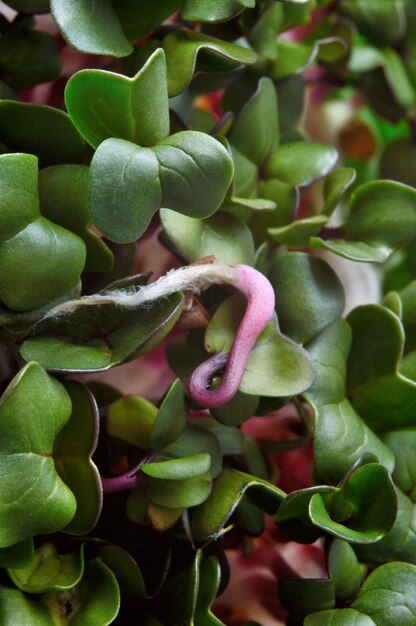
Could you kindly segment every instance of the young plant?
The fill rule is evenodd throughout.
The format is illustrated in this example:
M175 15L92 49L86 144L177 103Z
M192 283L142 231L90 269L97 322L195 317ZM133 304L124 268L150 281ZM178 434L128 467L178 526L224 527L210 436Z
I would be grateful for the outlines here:
M0 385L0 626L104 626L108 624L155 626L344 626L414 626L416 447L416 13L413 0L136 0L8 0L0 4Z

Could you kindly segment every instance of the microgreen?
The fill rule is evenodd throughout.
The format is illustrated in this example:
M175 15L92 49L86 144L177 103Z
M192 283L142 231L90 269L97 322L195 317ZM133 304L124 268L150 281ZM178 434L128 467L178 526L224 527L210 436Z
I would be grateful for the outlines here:
M155 626L260 626L267 623L291 626L411 626L415 623L416 539L416 10L413 0L5 0L0 7L0 563L0 626L105 626L109 624Z

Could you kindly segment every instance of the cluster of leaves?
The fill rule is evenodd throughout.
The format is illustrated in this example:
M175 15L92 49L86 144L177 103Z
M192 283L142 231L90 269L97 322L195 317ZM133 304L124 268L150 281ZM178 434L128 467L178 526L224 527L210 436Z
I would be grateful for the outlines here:
M277 591L289 625L411 626L415 623L416 545L416 418L416 10L414 0L70 0L9 0L0 21L0 380L3 392L0 403L0 624L44 626L123 624L221 626L212 603L228 584L229 569L224 545L238 550L263 533L268 515L286 541L324 546L327 579L280 578ZM232 400L209 411L192 403L185 390L191 373L213 353L228 353L244 311L244 298L229 287L214 287L197 300L179 291L137 308L98 303L49 316L56 306L88 294L134 293L149 282L149 274L134 274L138 240L160 225L160 240L184 266L212 254L227 264L252 266L267 276L276 294L276 314L255 342L239 390ZM165 341L169 363L178 378L155 404L138 395L125 396L103 383L70 380L73 373L101 372L140 357L162 342L174 327L182 329ZM362 263L380 264L384 303L360 306L344 318L345 296L340 280L325 259L347 258L352 272ZM306 91L309 95L308 111L346 106L349 118L331 145L310 140L301 124ZM287 493L279 487L278 460L287 449L305 450L312 444L314 484ZM259 441L242 426L256 415L273 420L289 406L299 415L290 439ZM74 73L62 68L61 50L84 69ZM56 36L39 30L44 21L56 26Z

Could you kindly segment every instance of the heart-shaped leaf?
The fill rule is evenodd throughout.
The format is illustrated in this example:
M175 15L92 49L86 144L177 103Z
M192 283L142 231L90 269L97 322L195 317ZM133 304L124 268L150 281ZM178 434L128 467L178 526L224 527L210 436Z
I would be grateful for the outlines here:
M64 0L51 0L51 10L54 18L67 42L74 47L82 52L93 54L110 55L121 57L130 54L133 49L122 30L121 26L114 9L111 0L101 0L98 6L94 0L73 0L69 6Z
M193 515L191 527L194 539L199 542L209 538L218 538L221 534L223 528L243 497L246 493L260 508L270 514L274 514L285 494L281 490L264 480L236 470L227 469L222 472L214 482L211 494L202 506L198 507Z
M188 217L167 209L161 209L160 216L162 225L168 237L181 252L187 260L192 261L214 254L217 259L225 263L254 265L254 243L250 230L245 223L236 216L223 212L219 212L203 220Z
M155 212L162 207L172 209L194 218L208 217L218 209L224 198L232 178L233 168L231 159L226 149L214 138L196 131L183 131L173 135L150 150L119 139L108 139L100 145L94 156L91 167L91 209L94 222L109 239L122 243L133 241L142 235Z
M347 259L364 262L384 263L394 251L410 242L416 235L416 190L406 185L391 181L374 181L361 186L352 194L350 213L344 228L346 240L323 240L315 237L311 238L310 245L314 248L320 248L329 250Z
M72 120L83 137L95 148L107 138L117 138L127 140L142 146L152 146L169 136L169 116L165 57L163 50L159 49L153 53L144 66L133 78L101 70L85 70L75 73L68 82L65 91L65 102Z
M59 554L53 543L49 542L44 544L37 549L31 562L23 568L8 569L8 574L15 585L22 591L35 594L58 590L70 589L79 582L83 574L84 567L83 546L78 551L65 554Z
M71 401L63 386L59 382L47 375L37 363L29 363L20 371L3 394L0 405L0 439L1 443L0 460L3 475L10 478L1 485L0 546L5 547L34 536L39 533L50 533L62 528L70 522L76 512L76 501L74 495L62 481L57 473L52 455L55 438L70 417L71 411Z
M91 458L97 446L99 425L99 417L97 407L93 397L87 388L74 381L66 381L65 386L72 403L72 412L70 418L60 432L55 442L53 454L55 461L55 466L62 479L71 490L77 500L77 510L74 517L64 530L67 534L82 535L87 534L96 525L102 506L102 492L100 476L97 468Z

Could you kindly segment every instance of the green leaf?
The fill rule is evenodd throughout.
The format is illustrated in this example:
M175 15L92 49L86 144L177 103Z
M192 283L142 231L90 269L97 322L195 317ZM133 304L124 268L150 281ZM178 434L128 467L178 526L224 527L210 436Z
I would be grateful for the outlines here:
M347 322L342 319L337 319L305 346L316 365L317 373L313 386L304 393L305 397L313 406L316 410L329 404L338 404L344 399L346 388L346 364L351 342L351 331Z
M335 240L325 241L318 238L311 238L310 245L314 248L320 248L329 250L347 259L365 262L385 262L394 251L410 242L416 235L416 191L412 188L397 182L389 181L373 181L358 188L352 196L349 217L344 227L346 240Z
M330 547L327 558L329 575L335 586L335 594L338 601L349 601L355 598L361 584L363 577L363 569L353 549L349 543L340 539L335 539Z
M47 605L53 616L53 624L73 626L107 626L113 622L118 613L120 605L120 593L116 578L110 569L99 559L94 559L87 563L83 577L80 583L67 592L54 592L43 596L42 602Z
M83 574L84 567L83 548L75 552L64 554L59 554L53 543L49 542L44 544L36 550L32 562L23 568L16 568L7 570L10 577L14 584L22 591L35 594L43 593L55 590L61 590L70 589L79 582Z
M269 278L276 294L278 318L282 331L295 341L302 343L309 341L340 316L344 310L345 300L343 288L337 276L330 266L323 260L305 253L297 252L278 254L270 267ZM296 281L292 280L296 275Z
M245 494L262 509L273 515L286 494L279 489L266 481L236 470L225 469L214 482L211 494L204 504L197 508L192 518L191 528L194 539L199 542L211 538L217 538L222 535L222 530Z
M208 472L187 479L168 479L170 480L149 477L145 484L145 492L148 498L157 504L166 507L175 509L193 507L199 505L207 499L212 489L212 480L210 474Z
M203 623L207 626L225 626L223 622L216 618L211 611L212 605L219 590L221 579L221 569L218 560L214 555L203 559L200 565L199 574L199 580L200 578L197 600L195 608L195 623Z
M337 491L328 502L318 493L312 496L309 507L310 518L313 523L327 532L351 543L366 543L378 541L392 527L396 514L396 495L393 482L386 469L380 465L372 463L359 467L351 472L345 479Z
M398 181L414 187L416 184L416 146L413 140L405 138L399 138L389 142L383 151L380 162L380 177Z
M319 47L282 39L277 41L277 57L271 68L271 78L275 81L279 81L300 73L313 63Z
M85 149L85 144L82 138L66 113L56 108L44 105L28 103L10 100L0 100L0 139L7 147L9 152L30 153L39 157L41 167L62 163L77 163L82 159Z
M152 450L162 450L179 439L186 427L188 411L185 396L185 391L179 380L176 380L171 387L165 397L158 411L151 430L150 445Z
M404 342L404 330L398 317L391 311L378 305L366 305L355 309L348 317L353 332L352 344L348 364L348 393L355 408L372 427L380 430L412 426L414 422L414 415L416 404L416 382L405 377L399 371Z
M91 212L94 223L103 234L111 240L120 243L133 242L143 234L149 224L152 217L162 204L162 193L158 160L153 150L139 147L132 143L121 139L106 139L96 151L91 164L91 181L90 194Z
M65 104L73 122L83 137L96 149L105 139L114 138L124 139L143 146L151 146L169 136L169 116L165 56L162 49L157 49L133 78L101 70L83 70L73 75L68 82L65 91Z
M303 622L304 618L310 613L321 610L330 609L335 606L335 595L334 584L329 580L288 578L278 582L278 590L280 601L287 612L297 620Z
M82 52L93 54L108 55L119 57L125 56L131 53L133 49L123 32L115 11L110 0L101 0L98 6L94 0L72 0L70 6L63 0L51 0L51 8L53 16L67 42L73 47Z
M372 563L384 563L390 561L402 561L411 563L416 565L416 508L412 501L396 487L398 499L398 509L396 519L392 528L381 540L374 544L363 545L355 546L356 552L360 560Z
M248 159L259 166L271 155L278 145L279 139L278 106L276 92L273 83L269 78L263 77L259 81L257 90L241 110L233 125L229 138L234 147Z
M239 390L245 394L272 397L284 397L298 394L310 387L314 378L314 371L307 353L297 344L281 334L277 322L277 318L273 318L259 337L251 352ZM223 302L212 317L205 334L205 347L210 353L228 352L243 314L244 309L243 298L239 293Z
M319 233L324 224L329 220L325 215L318 215L297 220L288 225L277 228L268 228L268 232L272 238L280 243L283 243L292 248L305 248L308 244L309 238Z
M265 165L264 170L266 178L276 178L291 185L296 185L302 187L310 185L314 181L327 175L330 170L335 166L338 156L336 149L331 146L316 143L299 141L300 142L287 143L280 146L269 159Z
M30 17L23 20L19 20L12 23L5 33L4 31L0 40L0 62L2 78L11 88L17 91L34 86L41 83L51 81L57 78L62 68L62 63L60 59L58 46L55 37L45 32L33 29L34 23Z
M228 152L220 142L206 134L195 131L185 131L174 134L154 147L160 169L160 178L162 189L162 207L170 208L191 217L206 218L218 209L232 180L233 172L232 162Z
M220 474L222 463L222 451L217 437L215 433L210 431L207 427L201 425L202 421L199 417L196 423L188 423L184 431L177 440L164 450L164 453L172 457L180 458L194 454L202 453L206 453L210 456L211 462L210 469L210 473L213 478Z
M155 212L162 207L172 209L194 218L208 217L218 209L223 200L232 178L233 170L231 158L225 148L214 138L196 131L183 131L173 135L150 150L119 139L109 139L102 143L94 155L91 167L91 208L94 222L108 238L121 243L133 241L143 234ZM217 183L212 185L212 179Z
M109 567L116 577L122 597L124 595L129 598L141 598L146 599L151 597L146 590L146 584L142 572L137 563L128 551L119 546L111 545L105 545L97 549L98 557Z
M53 222L78 235L85 243L87 254L84 270L94 272L108 272L112 270L114 262L114 257L108 246L94 233L89 228L92 221L90 216L88 196L89 174L89 167L81 165L59 165L43 169L39 174L39 190L40 210L43 215Z
M356 173L354 169L350 168L338 168L332 172L325 178L323 194L324 192L324 206L322 211L322 215L331 216L333 212L342 199L346 192L354 182L356 178Z
M154 0L141 0L139 4L134 0L120 0L114 5L114 9L120 21L123 30L128 40L134 42L151 32L180 8L181 0L160 0L155 4Z
M29 564L34 559L34 545L32 539L28 539L8 547L0 549L0 566L6 568L22 568Z
M299 543L314 543L322 534L321 529L312 523L309 513L309 508L312 496L318 493L322 495L323 499L329 500L336 488L328 486L317 486L293 491L285 497L276 514L274 520L278 527L291 539Z
M352 607L376 620L377 626L395 626L399 624L403 626L412 626L416 617L416 603L413 591L416 583L416 566L404 563L387 563L374 570L361 587L357 599L353 602Z
M169 97L177 95L188 87L195 73L199 71L222 71L231 70L255 63L257 56L253 50L188 29L184 29L169 33L163 40L163 46L166 56ZM204 64L197 63L203 51Z
M268 6L254 25L248 35L248 40L256 52L262 57L270 61L275 61L278 56L278 51L276 37L279 32L283 30L284 20L284 7L279 2Z
M389 1L380 3L378 0L342 0L341 5L341 12L355 22L360 32L376 45L385 46L395 43L404 35L406 21L403 4Z
M317 472L320 477L331 484L335 484L340 481L353 464L359 460L363 453L370 454L392 473L394 465L394 458L391 452L362 420L350 404L346 398L341 403L324 405L319 410L316 428L314 446L315 456L314 460Z
M36 326L37 336L27 339L20 348L21 355L27 360L36 360L49 370L60 371L100 371L109 369L123 362L130 361L147 352L160 342L172 328L179 317L183 307L183 296L179 292L162 300L156 301L146 308L142 307L135 310L126 311L115 305L88 306L60 318L46 320Z
M21 625L40 626L56 626L45 606L42 605L17 589L5 586L0 586L0 620L3 626L16 626L16 619Z
M330 610L322 611L308 615L305 619L304 626L377 626L375 622L369 617L353 609L336 609Z
M184 480L197 477L208 472L210 465L210 459L209 454L203 453L181 458L145 464L142 467L142 471L147 475L153 478L157 478L165 480Z
M385 433L382 437L382 441L393 451L395 458L395 466L393 474L393 478L398 487L413 501L416 501L416 466L414 462L414 452L416 444L416 430L410 429L395 430Z
M135 446L144 450L150 450L151 432L157 415L157 411L156 407L143 397L131 395L119 398L109 406L106 423L108 434L114 437L117 437Z
M85 387L74 381L65 381L65 388L72 402L72 412L70 418L60 432L55 442L53 454L57 472L65 483L71 490L77 500L77 510L71 522L65 527L64 532L75 535L84 535L91 531L97 522L102 508L102 490L99 472L91 458L95 451L98 439L99 423L99 417L97 407L91 392Z
M50 533L61 529L71 521L76 511L76 502L72 493L62 481L57 473L52 455L55 438L69 418L71 411L70 399L63 386L57 381L47 375L37 363L28 363L12 381L4 393L0 402L0 439L1 443L0 460L2 475L10 478L1 484L0 511L0 546L6 547L34 536L40 533Z
M229 401L221 406L210 409L210 412L213 417L222 424L228 426L236 426L240 425L255 414L259 404L259 397L257 396L244 394L238 391L234 397Z
M28 13L48 13L50 9L49 4L49 0L8 0L7 4L11 7L18 11Z
M245 223L236 216L223 212L219 212L203 220L186 217L168 209L162 209L160 213L161 223L168 237L181 252L187 260L192 262L204 257L214 254L217 259L225 263L254 265L254 243L250 230Z
M189 21L206 22L214 22L227 20L239 13L245 8L254 8L255 4L255 0L210 0L209 5L203 0L184 0L183 7L181 12L182 18Z
M41 307L69 290L77 281L82 271L85 261L85 247L82 241L75 235L44 218L39 217L12 238L0 243L0 298L9 308L19 311L26 311ZM19 291L15 288L19 283Z

